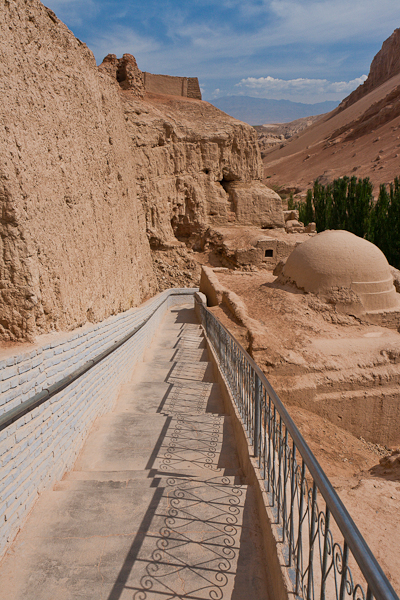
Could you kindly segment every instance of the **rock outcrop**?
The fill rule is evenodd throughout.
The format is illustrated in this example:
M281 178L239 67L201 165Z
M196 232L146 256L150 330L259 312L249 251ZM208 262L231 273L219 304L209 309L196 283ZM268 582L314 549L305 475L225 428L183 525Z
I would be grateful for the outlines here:
M123 79L121 97L132 153L135 157L137 170L137 182L140 198L145 209L148 235L152 248L169 247L177 243L177 239L195 239L210 225L230 223L260 225L267 228L284 227L281 199L275 192L262 184L263 169L255 130L246 124L235 120L208 103L188 98L147 93L142 99L144 88L138 90L137 82L140 76L136 74L131 89L126 85L127 79ZM124 71L137 73L136 60L126 54L114 64L114 57L109 55L99 68L108 72L114 80L118 81L119 65L124 64ZM133 63L130 68L125 65L130 59ZM108 68L112 59L113 69Z
M225 115L210 105L195 99L145 94L143 76L132 55L126 55L121 59L111 56L98 68L90 50L74 36L63 23L38 1L5 0L0 16L0 194L1 213L0 294L0 337L4 340L28 339L52 329L72 329L89 320L94 322L138 304L158 290L152 266L150 245L159 248L179 245L178 238L189 240L215 222L240 221L234 210L233 201L223 187L226 182L237 181L259 188L262 168L255 132L252 128ZM273 197L274 213L264 226L279 226L279 197ZM260 204L271 202L266 193Z
M124 54L121 59L117 59L116 54L109 54L104 59L98 70L106 73L118 82L122 89L129 89L136 96L142 98L145 92L144 76L138 67L135 57L129 54Z
M263 185L261 182L256 182L230 181L225 184L224 188L231 202L236 222L245 225L256 225L265 228L282 227L282 219L283 215L282 211L281 200L277 193Z
M384 41L381 49L376 55L371 63L369 75L365 82L362 84L341 103L339 109L342 110L350 106L387 81L400 73L400 29L398 27L388 39Z
M4 2L0 15L1 40L0 45L0 123L1 279L1 305L0 332L3 339L22 339L56 328L74 328L87 321L97 321L138 304L157 291L145 229L145 215L136 193L134 161L130 152L128 135L117 86L110 85L110 77L99 72L93 55L84 44L80 43L57 17L36 0L29 1Z

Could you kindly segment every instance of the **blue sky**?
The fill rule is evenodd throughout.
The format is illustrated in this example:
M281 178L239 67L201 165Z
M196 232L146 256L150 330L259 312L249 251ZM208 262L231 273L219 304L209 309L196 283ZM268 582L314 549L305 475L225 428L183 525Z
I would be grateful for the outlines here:
M120 57L125 52L133 54L142 70L154 73L188 76L198 76L205 100L232 94L313 103L328 100L341 100L360 84L368 74L371 60L396 27L400 27L400 0L127 0L45 0L45 4L93 51L99 64L107 53L113 53Z

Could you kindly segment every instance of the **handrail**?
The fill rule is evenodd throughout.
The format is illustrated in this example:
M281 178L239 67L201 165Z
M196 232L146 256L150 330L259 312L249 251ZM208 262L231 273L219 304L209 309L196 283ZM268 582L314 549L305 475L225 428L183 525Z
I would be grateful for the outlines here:
M119 340L114 342L111 346L94 358L90 360L67 376L12 409L0 416L0 432L33 410L67 387L119 348L135 335L139 330L143 328L164 303L172 296L193 295L197 288L183 288L180 292L174 291L167 295L145 319L143 322Z
M247 428L260 466L264 468L264 476L272 477L272 483L268 482L268 487L278 500L278 519L280 512L283 529L283 537L293 535L294 495L298 496L298 503L303 505L302 498L307 504L307 508L302 507L297 515L299 536L308 510L310 527L306 550L312 558L307 567L301 572L300 562L304 558L298 541L289 540L289 565L296 569L296 594L300 593L300 578L302 582L303 597L315 597L313 566L315 560L313 553L318 535L322 539L323 545L322 571L320 575L321 598L325 598L328 573L336 568L341 580L340 587L335 580L336 598L343 600L346 593L356 599L400 600L335 490L277 394L260 368L236 339L195 295L195 300L200 307L202 324L207 337L218 357L220 366ZM348 550L350 550L368 585L366 595L360 584L354 585L347 558ZM344 538L343 550L334 540L328 523L331 515L334 519ZM325 515L318 510L316 497L319 490L326 504ZM305 465L313 481L313 489L308 489L305 474ZM296 459L296 450L300 453L303 462L301 475ZM287 500L289 491L291 503L289 510L283 506L281 495ZM276 471L278 467L281 483L276 486ZM293 448L289 448L288 435L292 438ZM266 455L271 464L267 474ZM276 419L275 410L280 414L280 424ZM332 561L330 568L327 562L331 555ZM270 448L275 448L273 457ZM288 510L285 521L284 510Z

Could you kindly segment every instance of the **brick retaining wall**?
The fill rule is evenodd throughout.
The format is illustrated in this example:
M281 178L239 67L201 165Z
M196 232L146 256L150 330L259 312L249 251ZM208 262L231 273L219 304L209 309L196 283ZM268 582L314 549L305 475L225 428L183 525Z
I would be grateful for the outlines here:
M12 541L40 492L62 477L65 471L72 467L92 424L98 416L111 410L117 397L120 384L127 380L135 365L142 360L145 348L149 345L159 324L169 306L192 302L194 290L173 289L165 291L138 307L112 317L100 323L80 328L68 333L43 336L45 343L36 345L28 352L12 355L0 361L0 415L8 411L73 372L108 348L142 323L157 309L148 322L130 339L118 349L69 386L0 432L0 556L6 551L8 543Z

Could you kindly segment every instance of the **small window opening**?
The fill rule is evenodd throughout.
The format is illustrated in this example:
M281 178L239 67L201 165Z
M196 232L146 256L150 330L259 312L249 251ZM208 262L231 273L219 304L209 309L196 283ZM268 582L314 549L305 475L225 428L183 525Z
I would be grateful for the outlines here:
M265 255L266 259L268 257L273 257L273 249L266 249L265 251Z

